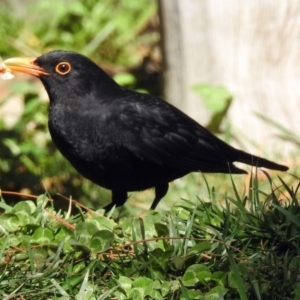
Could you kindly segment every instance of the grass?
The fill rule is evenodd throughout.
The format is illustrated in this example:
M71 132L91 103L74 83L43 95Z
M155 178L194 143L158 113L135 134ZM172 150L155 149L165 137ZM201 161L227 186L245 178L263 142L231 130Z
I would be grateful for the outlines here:
M148 212L141 218L127 215L116 220L117 212L113 210L106 218L102 210L92 211L70 200L70 211L56 211L50 198L46 195L20 202L13 207L6 204L3 198L0 203L3 213L0 217L0 258L0 293L3 299L179 299L297 299L300 295L299 270L300 232L300 209L298 201L299 183L293 189L280 178L267 177L269 186L259 180L259 175L255 174L249 178L248 188L241 192L234 180L228 192L217 192L207 184L205 198L199 197L196 201L182 200L169 211ZM79 208L79 213L71 214L74 207Z

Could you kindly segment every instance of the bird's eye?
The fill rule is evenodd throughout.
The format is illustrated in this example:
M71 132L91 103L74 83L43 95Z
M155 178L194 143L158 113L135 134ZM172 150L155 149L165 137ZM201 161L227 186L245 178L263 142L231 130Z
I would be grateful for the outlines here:
M71 71L71 67L70 63L66 62L61 62L56 66L55 70L58 74L62 75L66 75L67 74Z

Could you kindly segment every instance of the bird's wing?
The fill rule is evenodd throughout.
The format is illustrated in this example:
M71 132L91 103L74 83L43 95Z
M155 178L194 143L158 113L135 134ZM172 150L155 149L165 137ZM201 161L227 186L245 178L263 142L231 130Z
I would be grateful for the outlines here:
M144 101L128 101L121 106L117 125L122 133L122 142L123 146L136 156L143 160L152 162L173 169L178 169L190 171L217 172L228 172L228 168L229 160L220 147L225 144L189 117L174 107L153 96L144 97Z

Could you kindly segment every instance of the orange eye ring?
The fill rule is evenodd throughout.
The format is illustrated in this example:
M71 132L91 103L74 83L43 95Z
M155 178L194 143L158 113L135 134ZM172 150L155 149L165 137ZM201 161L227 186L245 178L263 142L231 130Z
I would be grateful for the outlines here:
M68 74L71 70L71 64L67 62L60 62L55 68L56 73L61 74L59 75L64 75Z

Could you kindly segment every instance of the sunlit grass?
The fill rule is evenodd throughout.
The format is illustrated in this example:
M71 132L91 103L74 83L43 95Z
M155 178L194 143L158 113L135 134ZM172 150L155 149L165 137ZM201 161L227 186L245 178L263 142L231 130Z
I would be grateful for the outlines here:
M241 178L236 176L216 175L203 176L199 174L194 174L174 183L167 198L162 201L162 205L179 198L179 194L186 184L198 186L199 190L192 186L190 193L196 193L193 198L184 199L156 212L148 212L141 217L123 216L115 220L103 216L103 211L93 211L81 206L81 212L75 215L65 211L55 211L53 204L44 194L32 201L23 201L11 208L2 198L0 206L4 212L0 217L1 230L0 235L0 293L5 299L28 297L32 299L62 299L54 297L63 296L68 298L63 299L78 299L104 299L101 295L120 300L130 298L143 300L147 294L152 299L177 299L184 296L192 299L197 295L203 295L204 299L220 299L221 294L226 299L297 299L300 292L299 275L300 235L299 208L298 197L300 184L291 187L281 178L258 175L254 173L252 177ZM210 183L210 179L219 187L218 192ZM136 205L137 201L126 206ZM134 193L140 195L146 193Z

